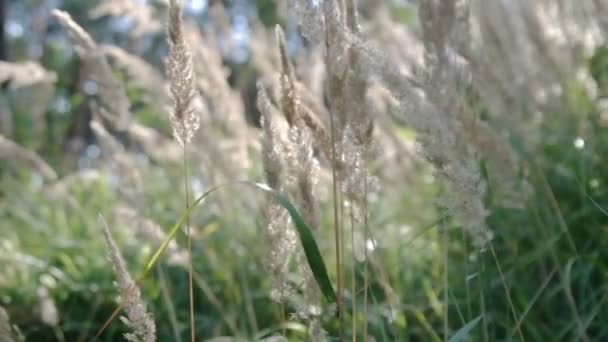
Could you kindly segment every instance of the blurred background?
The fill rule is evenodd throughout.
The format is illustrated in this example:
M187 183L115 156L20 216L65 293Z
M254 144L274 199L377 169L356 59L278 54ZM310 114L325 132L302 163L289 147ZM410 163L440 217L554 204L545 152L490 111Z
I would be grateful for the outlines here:
M0 0L0 64L0 86L0 301L24 341L90 341L115 308L118 296L98 217L105 216L134 276L139 273L183 211L181 149L172 139L163 61L168 51L165 35L167 4L164 0ZM371 254L369 341L442 341L446 309L451 333L480 317L484 319L470 333L470 341L510 341L519 325L528 341L579 341L581 325L591 341L608 340L608 281L608 173L606 169L608 146L608 47L599 43L581 61L586 78L579 77L578 69L559 75L560 94L554 96L547 85L547 102L528 106L526 94L542 86L528 81L518 69L509 81L520 86L502 109L507 113L494 116L492 103L481 103L474 108L480 119L491 123L519 157L498 166L514 169L514 181L493 178L490 162L480 166L489 185L487 222L494 235L492 250L478 248L436 201L448 190L430 165L420 156L415 134L388 93L379 86L370 89L376 102L373 160L368 167L377 187L369 199L371 238L354 237L348 277L360 282L363 250ZM305 38L288 3L278 0L184 0L184 15L206 113L190 167L192 192L197 196L214 184L237 179L264 181L260 155L260 114L256 105L256 81L275 86L280 66L274 32L277 23L285 30L287 50L298 76L320 108L325 105L323 51ZM282 332L291 341L305 340L307 325L281 312L293 313L303 299L297 292L284 308L271 300L271 282L264 265L265 247L261 236L263 196L250 190L229 188L218 193L193 214L197 337L204 341L225 336L252 340ZM359 1L363 36L374 42L400 70L410 70L423 57L423 47L415 0ZM142 285L142 294L155 316L159 341L188 341L188 305L184 239L180 235ZM67 32L50 13L57 8L64 10L93 37L127 94L132 121L126 129L110 124L108 130L96 131L91 124L101 91L108 91L91 79ZM322 215L318 243L331 271L334 267L330 172L321 164L318 194ZM126 328L116 319L103 333L99 341L121 341ZM330 336L336 336L338 322L328 309L322 323ZM553 65L537 70L542 77L554 72ZM358 297L346 291L351 307ZM520 321L513 322L512 306L516 308ZM301 282L301 275L293 271L293 283ZM470 90L470 98L481 97Z

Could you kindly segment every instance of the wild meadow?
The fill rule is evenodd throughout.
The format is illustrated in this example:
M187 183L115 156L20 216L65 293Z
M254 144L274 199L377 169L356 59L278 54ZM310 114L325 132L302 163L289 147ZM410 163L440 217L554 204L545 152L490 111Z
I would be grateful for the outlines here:
M608 341L608 1L604 0L229 0L0 0L0 342L39 341L225 342L230 341Z

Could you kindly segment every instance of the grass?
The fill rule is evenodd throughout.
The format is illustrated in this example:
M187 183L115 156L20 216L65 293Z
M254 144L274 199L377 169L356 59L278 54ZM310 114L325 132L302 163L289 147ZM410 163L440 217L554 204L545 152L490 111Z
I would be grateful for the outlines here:
M0 153L0 303L27 341L120 341L127 329L117 319L124 303L118 298L97 217L105 217L154 317L158 341L257 340L280 336L290 341L313 340L315 324L325 332L329 340L352 341L599 341L608 338L606 295L608 275L608 200L606 110L584 82L594 82L599 94L605 92L606 47L600 47L585 66L592 80L563 79L559 106L542 109L545 117L536 131L540 138L532 145L526 130L506 125L501 127L499 108L472 88L465 102L479 122L508 130L508 145L518 157L516 167L516 180L513 184L495 183L494 155L479 153L480 182L488 184L482 201L489 214L484 221L495 237L482 247L462 226L459 217L436 201L450 194L452 180L438 165L459 166L460 159L442 152L461 153L459 142L478 132L453 133L454 144L434 151L441 136L420 148L432 156L425 161L403 154L409 164L382 153L393 148L398 154L429 133L416 122L404 126L399 109L386 106L387 115L378 114L373 130L376 147L356 143L339 135L351 129L362 131L350 101L357 102L357 78L350 79L321 62L335 89L319 97L304 86L308 70L296 72L284 45L278 100L271 94L264 117L288 128L276 134L273 144L282 155L281 183L274 189L257 181L268 181L268 159L258 142L259 126L243 120L245 129L234 136L211 104L203 115L199 138L183 144L183 158L153 157L124 131L110 130L129 158L132 175L120 174L116 151L101 150L101 157L90 157L101 146L90 133L71 133L66 117L48 127L45 137L28 131L28 117L17 108L13 140L39 154L58 171L60 182L84 165L100 174L92 180L74 182L63 194L52 190L55 183L44 179L34 170ZM284 229L293 229L296 247L281 279L294 289L280 304L272 300L272 269L268 266L267 219L262 213L271 202L280 205L288 217ZM223 66L220 55L219 66L212 63L197 90L224 100L241 98L254 74L272 86L255 58L234 70L256 70L229 76L234 83L204 84ZM123 76L136 122L154 125L166 145L171 145L169 123L163 110L146 103L146 89ZM69 94L68 79L77 77L61 71L52 50L48 66L58 70L57 96L70 95L74 117L91 100L78 93ZM116 210L126 206L162 228L156 238L116 215ZM348 63L377 53L360 39L335 33L350 53ZM75 134L87 145L78 155L59 148L59 136ZM59 317L58 324L45 322L40 289L46 289ZM364 170L363 201L347 191L358 166ZM308 158L319 162L318 179L303 179L300 171ZM305 180L314 183L313 200L320 208L318 225L307 202ZM319 301L311 304L306 270L310 270ZM528 193L511 203L505 203L504 186L517 194ZM143 184L133 196L126 176L134 176ZM367 173L377 174L381 190L370 189ZM359 165L348 155L353 147L362 148ZM412 20L410 9L399 9L392 16ZM228 178L237 173L242 159L248 160L241 179ZM299 313L316 305L322 310L305 318ZM216 49L201 50L207 64ZM276 51L276 43L259 43L269 50ZM329 135L330 146L322 146L324 133ZM273 8L272 24L282 15ZM238 155L236 146L245 148L246 156ZM327 26L341 19L326 17ZM364 11L365 24L374 24ZM279 46L285 39L278 29ZM301 132L311 133L310 143ZM49 111L49 121L59 114ZM451 118L439 116L440 123Z

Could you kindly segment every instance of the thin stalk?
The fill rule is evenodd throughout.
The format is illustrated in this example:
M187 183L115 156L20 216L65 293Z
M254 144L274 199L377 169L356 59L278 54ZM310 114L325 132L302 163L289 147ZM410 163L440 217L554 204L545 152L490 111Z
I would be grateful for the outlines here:
M339 200L340 226L340 248L341 258L344 267L346 266L345 245L344 239L346 234L345 229L345 221L346 223L345 214L345 208L344 203L345 197L341 190L340 191L341 185L338 189ZM347 272L343 267L343 287L346 288L344 277L344 273ZM342 152L340 150L339 154L340 156Z
M342 264L343 262L342 273L343 294L344 296L344 291L347 287L345 277L346 270L345 241L344 241L346 233L345 230L345 224L346 220L345 217L344 194L341 190L341 184L340 182L338 187L339 207L339 211L340 217L339 221L340 223L339 227L340 233L340 253ZM342 154L341 150L341 146L337 146L339 150L338 155ZM343 300L343 306L344 304L344 298Z
M552 279L556 272L557 274L558 267L554 267L554 268L546 278L533 297L528 304L527 307L521 315L516 323L515 327L512 331L509 339L514 335L521 324L531 309L534 304L535 304L546 288Z
M507 286L505 277L499 262L493 246L492 242L489 243L491 253L492 253L495 262L502 282L510 309L513 316L514 322L517 323L518 321L518 316L515 309L509 290ZM525 341L520 327L518 324L517 331L521 342Z
M351 234L351 243L352 265L351 287L352 295L352 341L355 342L357 341L357 325L356 314L357 310L356 301L356 268L355 245L355 233L354 206L354 202L352 202L350 208Z
M585 328L577 308L576 302L572 294L571 288L569 283L561 268L561 264L554 248L550 248L550 257L552 261L557 269L558 275L562 284L562 288L572 315L577 325L579 338L583 341L586 342L590 341L586 333ZM550 232L542 222L538 212L535 206L531 206L531 211L543 235L545 239L548 239L552 232Z
M284 325L286 322L286 318L285 297L285 292L286 290L284 285L285 283L285 278L284 280L285 274L282 272L280 272L279 275L280 291L282 300L281 300L279 304L280 314L281 324L283 327L281 329L282 336L286 337L286 329Z
M252 336L254 336L259 330L252 299L249 283L246 278L246 272L241 264L239 268L239 275L240 281L242 285L242 290L245 298L246 312L252 331Z
M187 247L188 251L188 279L189 301L189 314L190 320L191 342L196 342L195 329L194 307L193 286L193 271L192 248L192 240L189 215L186 220ZM190 209L189 186L188 168L187 145L184 141L183 155L184 169L185 200L186 204L186 211Z
M279 303L280 317L282 327L281 329L281 333L283 337L286 337L286 327L283 325L286 323L285 306L283 302Z
M364 223L364 241L363 245L364 253L364 281L363 304L363 341L367 342L368 326L367 315L368 317L368 256L367 242L369 241L368 209L367 197L368 195L368 183L366 178L364 185L363 217Z
M442 231L443 249L444 276L443 278L444 284L444 341L446 342L448 341L449 329L449 288L448 263L448 247L447 228L444 221L440 226Z
M570 233L570 230L563 215L556 198L548 181L544 173L537 164L533 164L536 168L537 173L541 181L543 188L551 206L557 217L561 229L566 235L568 243L573 251L578 258L578 252L576 246L572 237Z
M462 236L463 240L464 252L464 258L465 280L465 284L467 303L467 317L466 322L470 321L472 318L472 311L471 302L472 304L471 295L471 291L468 276L469 278L469 272L468 247L466 241L466 232L461 229Z
M489 342L488 322L487 318L485 301L484 284L485 264L483 259L480 255L480 266L479 279L480 293L479 291L480 299L480 307L482 315L482 322L484 342Z
M336 303L338 308L339 322L339 340L343 342L344 324L343 299L342 268L341 265L341 234L339 214L339 199L338 184L337 165L335 121L334 115L330 110L330 122L331 146L333 195L334 219L334 230L336 254L337 292L337 299Z
M233 319L229 317L230 315L223 309L225 308L215 294L209 285L201 275L194 271L193 274L194 281L198 288L202 291L205 296L215 308L226 325L229 331L233 336L237 337L241 337L239 332Z
M157 271L159 275L159 282L161 293L162 298L165 303L168 314L169 322L171 325L173 336L175 342L181 342L182 340L178 330L177 316L175 311L175 307L171 297L170 291L168 285L165 274L160 264L157 264Z

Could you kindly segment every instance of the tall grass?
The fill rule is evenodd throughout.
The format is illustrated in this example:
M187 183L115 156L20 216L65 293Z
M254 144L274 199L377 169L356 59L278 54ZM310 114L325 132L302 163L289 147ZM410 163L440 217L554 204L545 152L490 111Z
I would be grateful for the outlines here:
M548 340L600 341L608 337L606 299L606 179L603 169L607 147L607 6L600 1L584 0L575 7L568 1L420 1L414 5L397 5L386 2L320 1L259 2L227 8L216 2L207 10L202 26L188 13L194 8L176 0L151 5L128 1L106 1L87 11L90 21L79 25L67 11L54 10L54 17L71 38L78 74L63 73L57 56L25 63L1 62L1 106L0 165L0 264L0 306L0 341L19 339L7 315L28 340L210 340L225 338L237 340L381 341ZM133 29L110 45L96 29L107 20L128 20ZM35 119L44 121L46 137L22 128ZM66 92L71 92L68 115L57 114ZM54 87L56 101L50 106L48 91ZM49 108L46 120L40 120L40 108ZM62 130L50 119L64 120ZM240 46L245 31L250 40ZM56 146L60 130L63 148ZM134 279L127 269L139 270Z

